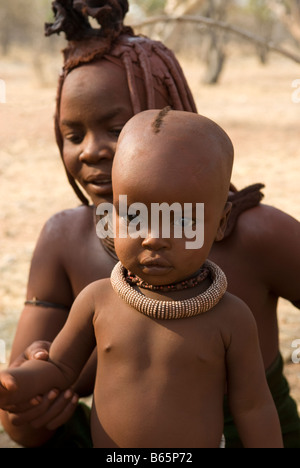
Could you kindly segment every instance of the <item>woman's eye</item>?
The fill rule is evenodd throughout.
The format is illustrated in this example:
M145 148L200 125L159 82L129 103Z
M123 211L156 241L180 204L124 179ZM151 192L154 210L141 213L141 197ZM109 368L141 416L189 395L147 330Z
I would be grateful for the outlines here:
M82 143L84 136L81 134L76 134L72 133L65 136L65 139L76 145Z
M188 227L193 227L195 225L195 221L193 219L189 218L184 218L182 217L174 220L174 224L175 226L179 226L183 228Z
M111 133L114 137L119 138L121 131L122 133L122 128L115 128L117 129L113 129L112 128Z

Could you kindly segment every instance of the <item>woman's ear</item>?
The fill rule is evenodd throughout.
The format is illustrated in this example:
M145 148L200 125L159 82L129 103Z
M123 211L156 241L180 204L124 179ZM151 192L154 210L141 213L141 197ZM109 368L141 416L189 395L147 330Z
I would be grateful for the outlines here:
M225 233L227 225L228 219L230 215L232 207L232 203L230 202L226 202L220 222L215 241L218 242L222 241L224 238Z

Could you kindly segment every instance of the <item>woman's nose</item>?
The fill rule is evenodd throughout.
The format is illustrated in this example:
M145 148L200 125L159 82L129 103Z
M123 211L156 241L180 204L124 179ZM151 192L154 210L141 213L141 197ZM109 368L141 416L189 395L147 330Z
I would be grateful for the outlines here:
M81 153L79 157L80 161L89 164L95 164L104 159L111 160L113 159L115 152L115 143L108 142L101 139L92 138L86 142Z

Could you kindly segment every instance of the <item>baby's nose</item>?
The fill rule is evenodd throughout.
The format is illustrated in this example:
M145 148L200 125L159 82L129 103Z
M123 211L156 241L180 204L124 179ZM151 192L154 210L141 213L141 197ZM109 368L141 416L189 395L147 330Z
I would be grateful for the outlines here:
M169 248L169 241L168 239L149 232L147 237L143 240L142 245L145 249L156 251L159 250Z

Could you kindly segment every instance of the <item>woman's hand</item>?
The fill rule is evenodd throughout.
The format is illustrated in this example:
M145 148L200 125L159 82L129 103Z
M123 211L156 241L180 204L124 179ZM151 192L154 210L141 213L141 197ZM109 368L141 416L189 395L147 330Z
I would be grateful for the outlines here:
M16 368L21 366L24 362L29 361L34 359L47 361L49 357L49 352L51 344L50 342L46 341L36 341L33 343L19 356L10 364L10 368Z
M62 393L56 389L52 389L47 395L35 397L30 403L28 408L19 412L19 409L10 412L9 418L12 424L16 426L21 426L29 423L31 427L35 429L45 428L51 431L55 430L68 421L75 411L79 397L70 389Z
M47 394L42 396L38 395L30 401L23 405L13 406L9 408L9 420L16 426L20 426L25 424L29 424L35 429L45 428L52 431L56 429L68 421L75 411L79 397L71 388L61 393L57 389L53 389ZM32 360L48 360L51 343L46 341L36 341L29 346L21 355L12 362L10 368L16 368L21 366L26 362Z

